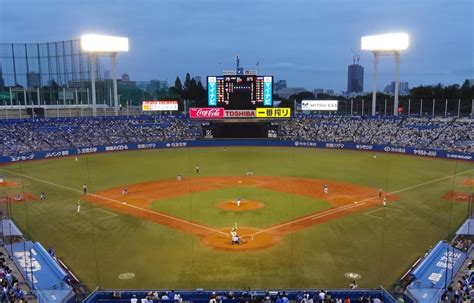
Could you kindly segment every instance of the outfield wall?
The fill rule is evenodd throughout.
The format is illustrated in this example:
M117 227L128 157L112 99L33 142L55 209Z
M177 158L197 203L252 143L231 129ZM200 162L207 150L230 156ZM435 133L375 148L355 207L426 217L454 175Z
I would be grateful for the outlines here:
M370 151L373 152L386 152L428 157L461 160L474 161L474 153L462 153L450 152L442 150L410 147L396 147L388 145L375 145L369 144L347 143L318 142L308 141L290 141L268 140L247 140L212 140L184 141L172 142L166 141L150 143L137 143L106 145L82 148L64 149L49 151L31 152L21 153L15 156L0 156L0 163L9 163L13 162L44 159L106 152L132 150L171 148L194 147L242 146L246 146L299 147L340 149Z

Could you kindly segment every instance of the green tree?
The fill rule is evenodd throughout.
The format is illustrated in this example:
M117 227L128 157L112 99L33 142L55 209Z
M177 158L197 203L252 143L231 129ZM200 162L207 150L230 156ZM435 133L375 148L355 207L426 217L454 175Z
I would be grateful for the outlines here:
M289 99L294 100L296 99L299 103L300 102L303 100L312 100L316 98L312 92L301 92L297 94L295 94L290 96Z
M206 107L207 105L207 93L202 84L200 80L197 84L196 93L195 105L198 107Z
M186 99L190 99L190 94L189 96L190 90L191 77L189 73L186 73L185 80L183 86L183 93L182 97Z
M175 81L175 84L174 89L176 94L181 97L183 96L183 87L180 79L178 75Z

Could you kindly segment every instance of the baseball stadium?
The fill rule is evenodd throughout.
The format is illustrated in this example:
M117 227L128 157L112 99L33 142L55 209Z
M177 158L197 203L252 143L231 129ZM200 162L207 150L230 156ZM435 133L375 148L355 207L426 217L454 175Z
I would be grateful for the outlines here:
M123 37L84 35L81 39L37 44L1 44L0 103L0 196L2 281L6 281L2 301L10 286L15 302L137 302L185 301L190 302L306 302L382 302L437 302L452 291L455 283L463 278L470 284L474 214L474 162L473 101L469 99L450 100L451 106L427 102L403 99L378 100L375 90L372 99L356 105L353 101L323 100L299 100L291 106L279 106L274 93L273 75L261 75L238 66L233 72L208 75L204 107L180 98L141 100L140 105L119 101L123 83L116 83L115 68L122 52L128 51L128 39ZM390 55L399 56L407 46L393 43ZM113 80L103 78L101 70L112 65ZM376 46L371 51L378 56Z

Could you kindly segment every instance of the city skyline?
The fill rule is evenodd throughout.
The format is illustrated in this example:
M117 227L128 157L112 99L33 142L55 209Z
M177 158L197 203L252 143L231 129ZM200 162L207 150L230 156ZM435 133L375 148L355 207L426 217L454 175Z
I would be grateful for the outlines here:
M322 88L343 91L347 89L347 67L356 53L360 54L360 64L365 67L364 78L364 91L369 91L372 75L372 57L370 53L358 51L362 35L396 31L407 31L411 37L411 47L401 55L401 78L412 86L442 83L446 84L461 83L466 79L472 78L472 59L474 34L470 22L472 15L472 2L461 0L454 3L447 1L399 1L383 3L379 1L320 1L311 4L301 1L225 1L207 0L196 3L187 1L160 1L159 5L151 1L82 1L74 3L51 0L41 2L1 0L0 5L0 17L3 21L0 30L1 42L48 42L75 39L86 31L130 37L130 53L119 55L118 74L127 73L134 80L162 79L172 84L177 75L182 79L187 71L193 76L220 74L222 70L235 68L235 55L240 56L242 66L248 69L256 69L258 64L259 74L271 74L277 79L286 79L289 87ZM394 59L386 57L381 59L377 89L381 92L386 84L394 80ZM55 14L55 18L43 18L52 7L64 13ZM30 24L41 24L41 26L27 26Z

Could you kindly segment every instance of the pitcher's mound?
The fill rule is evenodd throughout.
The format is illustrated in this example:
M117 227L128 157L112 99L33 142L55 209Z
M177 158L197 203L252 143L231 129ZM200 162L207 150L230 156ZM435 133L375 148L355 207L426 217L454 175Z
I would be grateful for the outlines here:
M218 208L226 210L235 211L243 211L254 210L259 209L264 207L263 203L251 200L242 200L240 204L240 206L238 206L236 201L225 201L221 203L218 204Z
M15 181L3 181L5 182L0 182L0 188L3 188L16 187L20 185L20 183Z
M244 227L238 227L238 234L241 239L241 244L232 244L230 233L231 229L229 228L220 229L220 232L209 233L201 238L201 241L206 245L212 248L220 250L233 251L240 252L238 251L260 250L275 245L279 239L277 235L270 232L262 231L260 229Z

